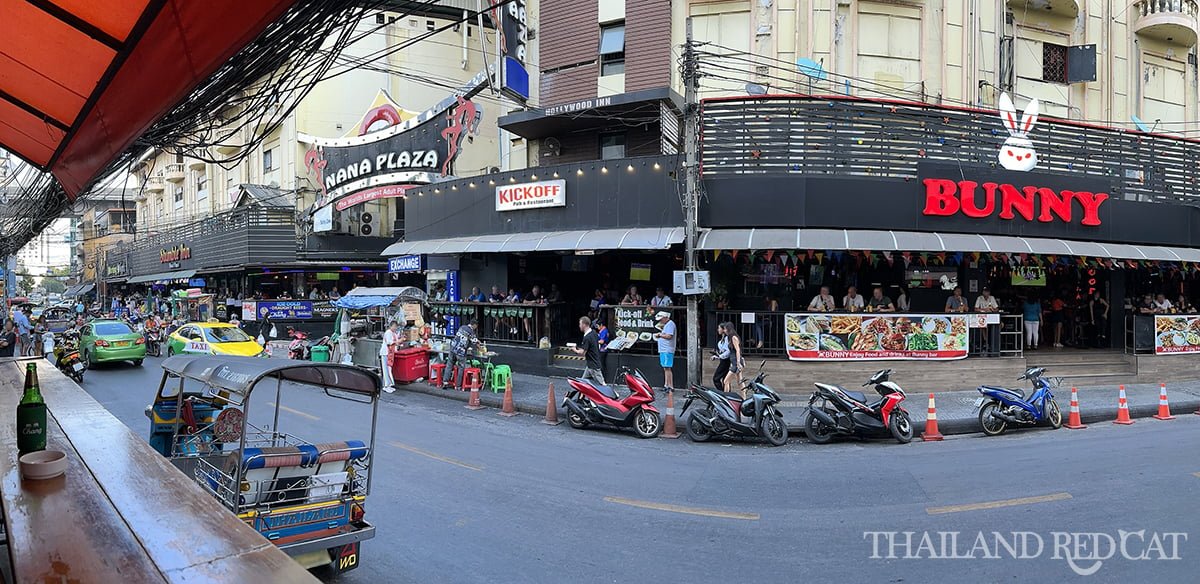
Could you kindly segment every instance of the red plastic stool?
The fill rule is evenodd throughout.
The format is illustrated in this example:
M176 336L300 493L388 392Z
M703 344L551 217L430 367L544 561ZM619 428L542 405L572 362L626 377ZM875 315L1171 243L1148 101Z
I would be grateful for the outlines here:
M429 369L429 373L428 378L429 384L435 387L439 387L442 385L442 381L446 364L444 363L431 363Z
M482 373L480 368L474 367L469 367L465 369L463 377L463 384L461 389L464 391L468 391L473 389L478 390L482 390Z

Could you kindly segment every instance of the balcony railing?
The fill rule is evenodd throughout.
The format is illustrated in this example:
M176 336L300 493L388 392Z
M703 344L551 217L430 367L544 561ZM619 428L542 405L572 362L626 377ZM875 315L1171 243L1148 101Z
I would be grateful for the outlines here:
M1006 4L1014 13L1045 14L1045 13L1068 18L1076 18L1079 13L1079 3L1075 0L1007 0Z
M842 97L768 96L706 100L702 105L702 171L704 178L729 178L750 174L851 175L868 177L917 179L919 162L927 161L984 165L995 164L999 147L1007 136L994 111L905 102ZM1045 171L1092 175L1110 179L1114 185L1113 196L1131 200L1200 205L1200 141L1122 129L1108 128L1042 117L1031 135L1039 156L1038 168Z
M174 182L182 182L185 178L185 166L181 163L166 164L164 177L167 181Z
M162 174L148 177L146 181L146 191L160 193L165 190L165 181Z
M1136 0L1131 7L1135 17L1135 30L1139 35L1154 38L1182 46L1191 47L1196 43L1198 26L1197 20L1200 9L1197 0Z

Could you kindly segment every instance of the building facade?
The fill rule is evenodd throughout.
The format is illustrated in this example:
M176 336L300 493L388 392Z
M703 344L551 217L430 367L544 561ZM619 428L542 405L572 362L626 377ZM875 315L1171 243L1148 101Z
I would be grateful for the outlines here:
M475 10L475 3L444 2L415 13L406 5L372 15L357 24L352 34L357 40L338 56L326 80L319 82L283 121L237 164L215 164L204 160L228 155L264 128L246 126L224 144L215 144L206 153L151 151L132 169L139 186L134 195L138 220L136 236L107 250L108 264L128 267L108 278L120 293L196 286L232 299L257 293L264 296L327 294L335 287L343 292L357 285L379 285L387 278L382 249L404 234L404 210L397 196L366 196L351 189L332 197L323 176L322 142L368 140L389 125L420 119L450 96L466 92L473 117L432 180L475 175L525 162L524 142L501 132L495 119L515 102L474 86L495 63L498 35L491 16L459 23L466 9ZM187 258L169 252L187 249ZM450 124L441 117L431 126ZM377 116L385 110L396 119Z

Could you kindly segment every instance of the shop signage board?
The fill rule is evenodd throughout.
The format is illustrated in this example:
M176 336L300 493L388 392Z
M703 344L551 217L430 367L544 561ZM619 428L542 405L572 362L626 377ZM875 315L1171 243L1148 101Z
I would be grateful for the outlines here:
M164 248L160 250L160 263L164 264L177 263L191 258L191 249L185 244L181 243L170 247Z
M1154 348L1155 354L1191 354L1200 353L1200 316L1190 315L1154 315L1155 335Z
M242 301L242 321L258 321L268 317L274 320L332 319L337 314L337 308L327 301L292 300L294 301Z
M419 254L413 255L407 255L389 258L388 263L388 269L389 273L410 273L424 271L424 256Z
M333 205L325 205L316 210L313 215L313 232L318 233L332 231L334 227L333 216Z
M645 307L623 307L619 306L613 308L616 337L625 337L627 346L639 342L646 343L654 341L653 335L659 331L653 316L657 309Z
M968 352L968 331L970 327L968 315L962 314L931 315L927 314L863 313L790 313L785 315L786 347L789 360L947 360L966 358Z
M528 33L527 22L527 10L525 0L516 0L499 7L500 38L499 42L500 53L501 91L506 95L522 103L530 97L529 76L526 66ZM490 0L493 10L493 20L496 21L495 6L500 0Z
M497 185L496 190L495 210L499 212L538 208L557 207L566 207L565 179L560 179L504 185Z

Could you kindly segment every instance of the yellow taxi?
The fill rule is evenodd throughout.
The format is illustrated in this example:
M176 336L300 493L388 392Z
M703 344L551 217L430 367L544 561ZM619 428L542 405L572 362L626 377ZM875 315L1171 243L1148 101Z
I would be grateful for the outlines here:
M225 323L213 322L193 322L182 325L167 337L167 355L186 354L200 354L268 357L263 346L236 326Z

